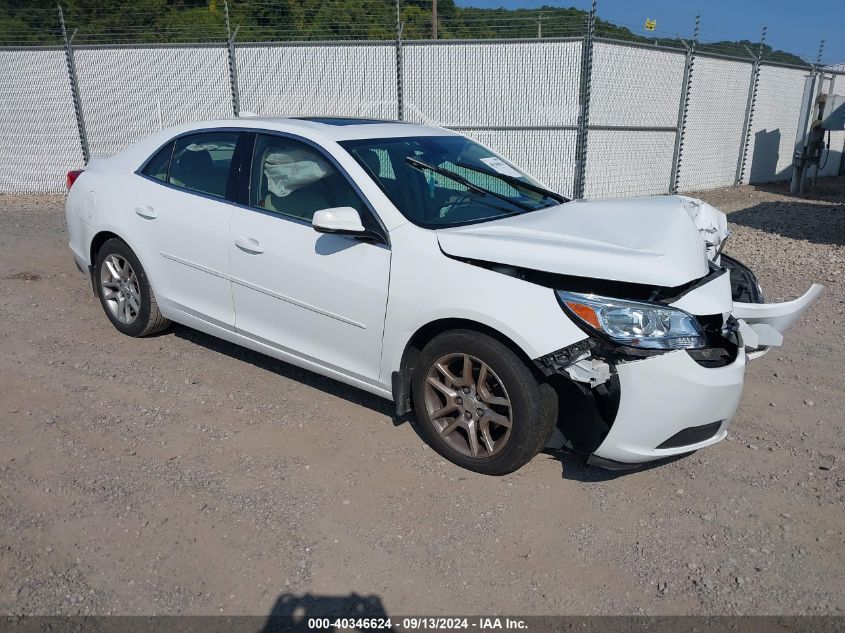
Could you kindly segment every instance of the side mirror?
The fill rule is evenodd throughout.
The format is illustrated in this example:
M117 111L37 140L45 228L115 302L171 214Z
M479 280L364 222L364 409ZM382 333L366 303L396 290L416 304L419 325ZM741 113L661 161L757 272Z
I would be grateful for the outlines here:
M316 211L313 216L312 226L316 231L324 233L331 233L345 235L364 235L366 231L362 223L358 211L351 207L337 207Z

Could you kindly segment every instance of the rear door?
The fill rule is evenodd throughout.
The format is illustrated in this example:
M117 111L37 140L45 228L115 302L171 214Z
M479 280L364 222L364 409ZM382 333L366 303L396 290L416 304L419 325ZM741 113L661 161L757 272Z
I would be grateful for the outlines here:
M143 168L142 175L151 181L144 186L135 208L139 230L145 232L154 252L149 254L153 264L150 274L158 298L174 308L216 324L232 328L234 324L234 309L228 273L229 227L233 206L228 198L236 180L232 165L238 143L243 137L241 132L221 130L183 135L164 148Z
M327 153L307 142L281 135L257 134L251 165L251 172L243 206L236 206L232 217L229 246L230 270L238 331L275 348L374 384L378 381L391 258L386 234L354 184ZM316 232L310 224L316 210L349 205L357 209L366 228L384 235L384 242L363 241L350 237Z

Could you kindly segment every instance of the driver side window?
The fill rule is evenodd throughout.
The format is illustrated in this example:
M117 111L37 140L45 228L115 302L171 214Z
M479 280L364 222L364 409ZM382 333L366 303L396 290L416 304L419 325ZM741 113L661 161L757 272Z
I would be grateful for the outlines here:
M310 222L316 211L332 207L349 206L359 211L366 226L369 212L360 197L347 180L324 155L308 145L286 137L258 134L252 160L250 190L250 206Z

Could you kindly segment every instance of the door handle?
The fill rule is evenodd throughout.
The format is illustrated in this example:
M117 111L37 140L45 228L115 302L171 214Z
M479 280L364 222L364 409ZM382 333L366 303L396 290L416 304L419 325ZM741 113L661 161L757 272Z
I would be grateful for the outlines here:
M256 239L252 238L239 238L235 240L235 245L242 250L254 254L260 254L264 252L264 249Z
M157 213L152 207L148 206L139 206L135 208L135 213L141 217L149 219L153 219L157 218Z

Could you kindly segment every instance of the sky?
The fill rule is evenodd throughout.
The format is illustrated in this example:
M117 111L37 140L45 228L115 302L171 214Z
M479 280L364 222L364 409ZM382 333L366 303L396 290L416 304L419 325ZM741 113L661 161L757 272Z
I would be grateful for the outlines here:
M813 0L809 2L798 0L598 0L598 17L629 27L637 33L644 33L643 26L647 17L657 20L656 34L662 36L691 35L696 14L702 15L701 41L733 40L744 39L757 41L763 24L768 27L767 42L775 48L794 53L812 61L816 59L820 39L826 39L823 63L845 63L845 0ZM455 0L461 6L521 8L534 8L545 5L577 8L589 11L591 0Z

